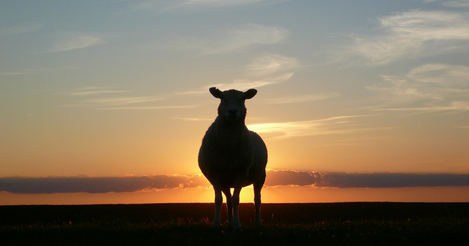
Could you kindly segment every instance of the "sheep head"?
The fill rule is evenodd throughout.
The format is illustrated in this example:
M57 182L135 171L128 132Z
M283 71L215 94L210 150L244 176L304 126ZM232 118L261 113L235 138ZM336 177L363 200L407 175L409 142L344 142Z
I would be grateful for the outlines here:
M209 90L212 95L216 98L218 98L221 100L218 109L218 113L221 117L229 122L237 122L241 120L244 121L246 114L245 100L253 98L257 93L257 89L250 89L245 92L240 91L232 89L225 91L221 91L215 87L211 87Z

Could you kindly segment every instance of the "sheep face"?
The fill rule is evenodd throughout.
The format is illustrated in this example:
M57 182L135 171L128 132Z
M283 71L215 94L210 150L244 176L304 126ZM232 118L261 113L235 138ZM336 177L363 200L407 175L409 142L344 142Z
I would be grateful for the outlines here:
M219 98L221 100L218 109L218 114L223 118L231 122L237 122L244 119L246 115L245 100L253 98L256 94L258 90L252 89L247 90L249 91L243 92L234 90L221 91L213 86L211 89L210 87L210 92L215 98Z

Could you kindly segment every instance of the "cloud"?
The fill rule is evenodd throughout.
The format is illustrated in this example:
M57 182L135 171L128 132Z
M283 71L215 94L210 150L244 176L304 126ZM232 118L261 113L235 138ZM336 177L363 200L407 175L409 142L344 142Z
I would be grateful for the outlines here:
M69 32L60 34L55 38L57 39L51 48L46 52L60 52L72 50L85 48L105 43L105 35L101 34L90 33Z
M327 93L325 94L317 94L307 95L287 97L279 97L272 99L268 99L264 101L269 104L288 104L299 103L315 101L325 100L331 98L337 97L341 94L335 93Z
M264 55L254 58L251 64L247 66L247 71L249 75L258 76L266 76L281 72L290 71L297 68L299 64L299 62L296 58L273 54L264 54Z
M407 74L398 76L382 76L387 83L384 85L378 85L367 87L367 89L378 94L380 98L388 104L421 104L411 108L412 110L431 111L454 110L468 110L468 103L467 96L469 93L469 67L460 65L434 64L425 64L410 70Z
M428 187L451 186L469 186L469 174L424 174L402 173L329 173L323 175L321 181L314 185L321 187L346 188L372 188L417 187Z
M253 124L246 126L252 131L260 133L271 133L276 135L275 139L282 139L294 137L298 137L318 135L345 134L362 131L379 130L384 128L372 128L366 127L352 121L353 118L366 117L359 115L354 115L350 116L339 116L316 120L283 122L271 123Z
M190 1L186 1L180 5L178 6L204 6L208 7L227 6L246 5L254 3L263 2L267 1L265 0L188 0Z
M268 26L256 24L248 24L236 29L234 29L228 32L227 36L223 39L223 45L217 49L222 52L241 49L257 44L274 44L279 42L285 39L291 33L285 29L280 27Z
M295 73L291 72L290 73L280 74L276 76L272 76L268 78L262 79L236 79L231 83L221 83L208 85L192 90L185 91L183 92L179 92L178 95L190 95L203 94L208 93L208 89L212 87L216 87L223 91L223 90L236 89L241 91L245 91L252 88L257 88L274 84L283 82L289 79Z
M128 91L116 90L108 90L104 88L100 87L87 87L83 88L77 89L73 92L68 93L73 96L87 96L91 95L108 94L121 93L125 93Z
M369 65L383 65L405 59L411 59L451 53L467 51L469 48L469 15L465 12L439 11L429 11L414 10L381 17L378 19L382 33L367 35L353 35L349 36L353 39L353 44L347 46L337 52L331 52L338 60L351 59L358 59L363 61Z
M406 107L400 108L389 108L375 109L375 111L399 111L408 112L412 111L427 112L450 111L468 111L469 109L469 101L465 101L467 102L452 102L451 105L442 107L429 106L425 107L412 107L404 108Z
M43 74L48 73L52 73L67 70L73 69L75 67L69 66L59 66L57 67L44 68L28 69L23 69L14 71L10 71L0 72L0 75L10 76L27 75Z
M457 0L453 1L446 1L442 3L443 5L443 6L459 8L469 8L469 0Z
M72 193L76 192L97 193L122 192L132 192L145 191L157 189L163 189L186 188L197 187L202 185L209 186L209 183L202 177L198 175L190 176L178 176L157 175L153 176L142 176L120 177L46 177L40 178L18 177L8 177L0 178L0 191L5 191L10 193L25 194L58 193Z
M138 3L134 5L133 10L136 11L147 11L159 13L166 12L172 10L203 9L219 8L238 7L262 3L268 4L284 2L290 0L188 0L180 1L174 0L170 2L169 0L170 4L166 4L159 1L145 2Z
M422 0L422 2L427 3L431 3L436 2L440 3L444 6L448 7L461 8L469 7L469 0L449 0L451 1L446 0L442 1L443 0Z
M209 88L214 87L215 87L223 91L226 90L232 89L236 89L242 91L244 91L251 88L257 88L275 83L276 82L266 81L258 81L240 80L236 80L232 83L221 83L208 85L195 89L182 92L178 92L177 95L189 95L208 94L209 92Z
M32 32L37 30L43 27L44 26L43 24L33 23L28 23L30 24L15 25L17 26L8 27L4 27L0 29L0 37L5 37L14 36L18 35Z
M195 108L195 105L153 105L157 101L162 101L166 98L154 96L106 96L107 94L128 93L128 91L116 90L112 90L102 87L86 87L78 89L71 92L67 92L68 95L81 99L78 103L69 105L63 105L59 107L69 107L84 106L91 107L98 110L144 110L167 109Z
M237 88L240 90L246 90L252 88L256 88L273 84L280 83L284 82L291 78L294 74L294 72L286 72L288 73L278 74L273 76L265 77L267 78L247 79L237 79L233 81L235 82L228 84L219 84L219 87L222 88L230 89Z
M213 121L213 118L203 118L187 117L173 117L173 119L181 120L186 121L192 122L207 121Z
M212 87L216 87L222 90L236 89L242 91L244 91L253 88L257 88L284 82L290 79L294 74L300 62L296 58L270 54L265 54L259 57L254 58L252 63L246 67L246 78L240 79L234 79L232 83L220 83L208 85L192 90L178 93L178 95L185 95L204 94L208 92L208 88Z
M158 101L163 99L162 98L151 96L141 96L139 97L112 97L98 98L82 100L81 102L88 105L92 105L100 109L112 109L116 107L122 108L122 106L127 105L140 104ZM117 93L121 93L121 91L103 90L89 90L85 91L71 93L71 95L78 96L76 95L83 96L98 95L102 94Z
M427 187L450 186L469 186L469 174L429 174L407 173L347 173L333 172L329 173L325 172L296 171L286 170L271 170L267 173L266 186L282 186L286 185L307 186L311 186L325 188L391 188L414 187Z
M205 35L205 37L176 37L170 38L164 41L158 41L155 47L156 49L183 50L192 50L199 51L204 55L224 54L251 48L257 45L267 45L279 43L284 40L289 36L290 32L283 28L279 27L254 24L248 24L219 33L211 33L211 35Z
M297 171L289 170L268 170L266 179L265 186L287 186L291 185L304 186L310 186L316 184L321 178L321 173L317 172Z
M117 107L101 107L96 109L101 110L147 110L166 109L179 109L190 108L194 108L197 106L193 105L168 105L166 106L137 106Z
M265 54L255 58L246 68L246 79L236 79L231 83L212 85L223 90L232 89L245 90L284 82L290 79L294 74L300 63L297 58L273 54Z
M153 176L96 177L0 177L0 192L4 192L20 194L36 194L69 193L82 192L86 193L137 192L168 189L206 188L211 186L204 176L200 175L192 175L188 176L176 175L155 175ZM288 186L306 186L324 188L387 188L420 187L459 186L469 186L469 174L444 174L388 173L346 173L332 172L332 173L308 171L280 170L267 170L267 176L265 187Z
M160 100L160 98L154 97L112 97L108 98L103 98L86 100L83 102L90 103L104 105L112 105L110 106L123 105L134 104L150 102L157 101L155 100Z

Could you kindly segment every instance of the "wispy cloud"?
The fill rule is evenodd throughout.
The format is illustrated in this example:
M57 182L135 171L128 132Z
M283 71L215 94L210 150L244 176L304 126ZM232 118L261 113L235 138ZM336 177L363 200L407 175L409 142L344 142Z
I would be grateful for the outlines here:
M409 108L395 108L386 110L440 111L445 110L467 110L469 105L467 97L469 93L469 67L460 65L434 64L426 64L410 70L407 74L399 76L382 76L387 83L383 85L378 85L367 87L370 91L378 93L381 100L388 105L404 105L420 103L420 106Z
M447 7L462 8L469 8L469 0L422 0L422 2L427 3L442 3L440 4Z
M208 85L203 87L178 93L180 95L202 94L207 93L209 87L216 87L222 90L235 89L243 91L253 88L257 88L284 82L290 79L294 74L296 69L300 63L296 58L270 54L265 54L259 57L254 58L253 62L245 68L246 74L244 79L235 79L230 83L220 83Z
M5 192L19 194L36 194L69 193L81 192L88 193L135 192L140 192L165 189L210 188L210 183L200 174L186 176L180 175L127 176L121 177L0 177L0 192ZM469 174L448 174L444 173L436 174L402 173L348 173L282 170L267 170L266 187L287 186L305 186L325 188L383 188L416 187L469 186Z
M288 57L280 55L272 54L265 54L254 59L251 64L249 64L247 68L247 72L249 75L260 76L266 76L281 72L290 71L298 67L299 63L298 59L292 57Z
M349 116L338 116L324 119L304 121L278 122L274 123L253 124L246 126L251 130L260 133L271 133L277 135L275 139L282 139L294 137L299 137L315 135L345 134L362 131L379 130L384 128L370 128L353 121L354 118L365 117L364 115L353 115Z
M368 35L351 35L353 43L336 52L331 52L337 60L352 59L358 59L363 61L369 65L382 65L391 63L399 60L425 57L469 50L469 15L465 12L439 11L429 11L413 10L379 18L380 28L382 32Z
M469 109L469 101L464 101L466 102L452 102L451 105L445 106L437 106L417 107L411 107L391 108L385 108L375 109L375 111L389 111L414 112L427 112L448 111L468 111Z
M195 6L214 7L231 6L242 5L246 5L254 3L262 2L266 2L266 0L188 0L190 1L185 1L181 4L179 5L180 7L185 6Z
M0 37L16 36L17 35L28 33L35 31L43 27L44 26L43 24L35 23L31 23L27 24L17 25L9 27L4 27L0 29Z
M225 89L230 89L237 88L241 90L246 90L252 88L256 88L273 84L280 83L284 82L290 79L294 74L294 72L285 72L287 73L283 73L270 76L263 78L241 79L237 79L233 81L235 82L228 84L219 84L219 87Z
M123 105L136 104L140 103L153 102L159 100L161 100L161 98L153 97L111 97L107 98L102 98L94 99L84 100L84 102L102 105L109 105L114 106Z
M159 1L149 1L137 3L134 6L133 11L147 11L160 13L169 11L174 10L201 9L221 8L236 7L247 6L262 3L269 4L285 2L290 0L174 0L169 2L169 4L163 3Z
M166 98L155 96L108 96L115 94L129 93L128 91L118 90L110 90L109 88L101 87L85 87L66 93L69 95L80 99L77 103L69 105L63 105L60 107L69 107L84 106L93 108L97 110L144 110L167 109L175 109L190 108L197 107L194 105L155 105L154 103L158 101L164 101Z
M34 75L39 74L52 73L67 70L73 69L75 67L69 66L59 66L57 67L46 68L28 69L24 69L13 71L6 71L0 72L0 75L10 76L25 75Z
M227 35L222 42L224 43L218 47L218 52L215 48L215 53L223 52L241 49L257 44L274 44L283 41L291 33L285 29L280 27L260 25L258 24L248 24L244 26L230 31L229 31Z
M445 6L459 8L469 8L469 0L455 0L451 1L445 1L442 3L444 7Z
M288 104L299 103L315 101L326 100L326 99L338 97L341 94L335 93L328 93L324 94L320 94L304 95L300 96L284 97L279 97L272 99L266 99L265 102L269 104Z
M85 96L102 94L117 93L124 93L128 91L116 90L109 90L105 88L101 87L83 87L85 88L80 88L73 91L69 93L70 95L75 96Z
M170 105L166 106L134 106L116 107L117 106L111 107L100 107L96 109L100 110L148 110L167 109L178 109L193 108L198 107L195 105Z
M265 79L236 79L231 83L224 83L212 84L195 89L182 92L178 93L178 95L188 95L203 94L208 93L208 89L211 87L216 87L222 90L236 89L237 90L244 91L253 88L257 88L274 84L283 82L289 79L295 73L291 72L291 73L282 74L277 76L273 76Z
M290 33L288 30L281 27L261 25L257 24L247 24L240 27L217 33L211 33L210 38L204 37L185 37L181 36L174 38L170 38L163 41L159 41L154 47L157 49L182 50L193 50L198 51L205 55L221 54L234 52L251 48L257 45L266 45L279 43L287 38Z
M203 118L187 117L173 117L173 119L181 120L186 121L192 122L205 121L213 121L213 118Z
M47 52L60 52L84 48L102 44L105 43L105 35L101 34L91 33L67 32L65 33L57 34L55 43L52 46Z
M72 92L71 95L79 96L86 95L106 94L113 93L123 93L127 91L108 90L94 90L92 91L86 91Z

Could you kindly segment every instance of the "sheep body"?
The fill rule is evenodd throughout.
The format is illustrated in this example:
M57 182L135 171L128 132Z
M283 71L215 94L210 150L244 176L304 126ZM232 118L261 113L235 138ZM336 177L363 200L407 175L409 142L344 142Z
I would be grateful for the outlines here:
M222 192L226 195L228 214L228 225L236 229L240 227L238 208L239 204L239 195L242 187L253 184L255 196L256 214L255 223L260 226L260 192L265 181L266 174L265 169L267 162L267 149L265 144L258 134L248 130L245 124L246 109L244 105L244 101L253 97L258 92L253 89L243 92L232 90L222 92L214 87L209 89L213 96L222 99L218 109L218 116L207 131L203 139L198 158L200 169L205 176L213 186L215 193L215 201L216 209L212 227L220 227L220 209L222 201ZM232 196L230 188L235 188Z

